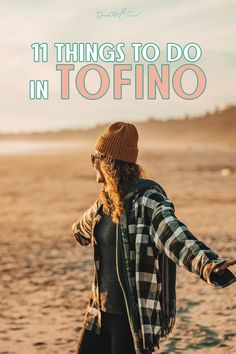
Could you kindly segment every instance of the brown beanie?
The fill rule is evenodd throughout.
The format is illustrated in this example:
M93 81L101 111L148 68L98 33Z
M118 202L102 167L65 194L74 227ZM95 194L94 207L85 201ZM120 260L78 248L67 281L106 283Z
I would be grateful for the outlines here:
M110 125L102 134L98 139L96 143L95 148L99 152L116 159L125 161L135 163L137 159L138 151L137 142L138 144L138 133L136 128L133 124L124 122L117 122Z

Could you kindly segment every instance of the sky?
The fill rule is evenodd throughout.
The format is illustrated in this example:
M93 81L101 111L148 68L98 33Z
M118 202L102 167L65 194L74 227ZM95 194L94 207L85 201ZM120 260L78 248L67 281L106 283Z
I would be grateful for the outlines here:
M235 1L202 0L196 1L181 0L119 1L111 1L47 0L36 1L28 0L2 0L0 20L1 66L1 98L0 133L11 132L24 132L82 128L90 127L100 123L122 120L127 121L142 121L151 117L163 119L197 115L223 107L228 104L235 104L236 58L236 25L235 20L236 6ZM207 78L207 86L205 92L196 100L182 100L171 90L169 100L164 100L159 96L154 100L134 100L134 79L131 72L132 85L123 89L123 100L114 100L111 88L103 98L96 100L87 100L78 93L75 86L76 73L85 63L75 63L75 70L71 76L71 96L69 100L60 100L60 76L56 68L54 42L78 43L83 42L112 43L125 42L129 57L129 45L133 42L147 43L152 42L156 43L164 54L166 42L178 43L183 46L191 42L198 43L202 49L202 56L197 65L203 69ZM29 80L49 80L49 100L29 100ZM49 46L49 59L47 63L34 63L31 43L42 43L47 42ZM105 14L112 12L120 12L124 8L139 15L135 17L97 17L98 12ZM98 81L90 73L90 86L96 87ZM98 63L107 68L112 80L111 63ZM163 56L155 63L158 67L166 61Z

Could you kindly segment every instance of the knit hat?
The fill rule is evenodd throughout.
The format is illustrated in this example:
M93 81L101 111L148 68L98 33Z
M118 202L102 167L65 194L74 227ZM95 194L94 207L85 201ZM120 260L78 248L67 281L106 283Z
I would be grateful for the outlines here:
M110 125L101 135L96 142L95 149L100 152L115 159L121 160L134 163L136 162L138 153L138 149L137 145L138 141L138 133L136 128L133 124L124 122L117 122Z

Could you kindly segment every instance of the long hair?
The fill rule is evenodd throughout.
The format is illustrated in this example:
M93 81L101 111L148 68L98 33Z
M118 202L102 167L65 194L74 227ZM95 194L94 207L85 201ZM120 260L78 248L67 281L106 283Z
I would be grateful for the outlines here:
M120 220L120 214L124 212L123 199L126 194L128 190L127 185L133 181L138 178L147 178L148 175L141 165L134 163L113 159L109 156L101 155L100 160L100 168L104 176L106 183L104 183L102 189L99 194L99 197L103 204L103 210L106 214L110 214L113 222L117 224Z

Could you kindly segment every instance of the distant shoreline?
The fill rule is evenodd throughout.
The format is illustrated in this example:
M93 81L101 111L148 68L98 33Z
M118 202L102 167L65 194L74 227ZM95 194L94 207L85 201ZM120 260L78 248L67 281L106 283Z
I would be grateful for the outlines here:
M211 120L216 120L217 117L227 116L233 116L236 121L236 105L229 105L225 108L220 110L216 108L213 112L208 112L204 114L197 116L190 116L186 115L182 117L170 118L166 119L154 117L149 117L145 120L140 121L120 119L120 121L127 121L133 123L138 127L142 128L143 125L152 124L160 125L177 124L181 125L187 123L193 122L194 123L199 122L203 123L204 121ZM108 122L102 122L92 127L86 128L73 128L51 129L43 131L34 131L26 132L28 131L16 132L0 132L0 139L10 138L27 137L31 136L35 138L44 136L49 135L50 137L58 135L64 135L79 134L82 136L87 136L94 132L102 131L106 127L114 121Z
M134 122L138 130L139 135L140 147L154 149L159 145L166 146L180 146L188 148L190 146L218 146L236 149L236 106L230 106L223 110L219 110L211 114L207 114L203 116L194 118L186 117L182 119L159 120L152 118L142 122ZM0 144L1 151L9 151L13 148L17 153L16 142L21 143L18 147L18 149L27 152L29 147L30 151L47 151L78 150L84 149L89 146L93 148L94 144L98 137L106 128L110 123L101 124L89 129L67 129L56 131L25 133L0 134Z

